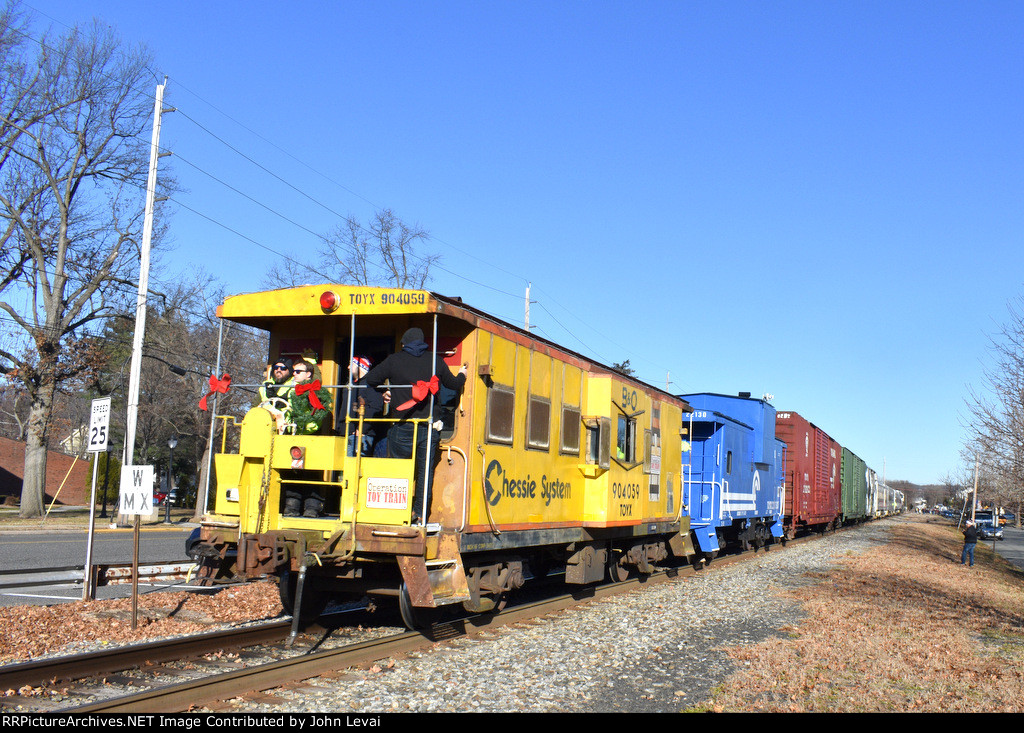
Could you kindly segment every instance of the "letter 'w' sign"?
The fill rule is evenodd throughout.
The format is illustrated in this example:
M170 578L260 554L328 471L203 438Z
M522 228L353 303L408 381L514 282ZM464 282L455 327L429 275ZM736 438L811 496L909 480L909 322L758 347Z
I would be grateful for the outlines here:
M119 512L124 515L147 515L153 513L153 484L154 468L150 465L145 466L123 466L120 481L120 503Z

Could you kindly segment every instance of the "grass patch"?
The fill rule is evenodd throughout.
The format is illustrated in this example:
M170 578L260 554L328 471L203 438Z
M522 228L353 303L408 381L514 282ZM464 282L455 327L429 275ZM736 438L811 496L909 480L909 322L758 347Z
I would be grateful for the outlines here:
M1023 712L1024 700L1024 574L980 543L974 569L959 565L962 536L954 528L914 514L892 520L892 542L862 554L843 556L834 574L825 581L805 586L786 593L803 604L807 617L795 631L755 646L730 649L740 669L713 693L710 709L734 712L881 712L904 711L939 712Z

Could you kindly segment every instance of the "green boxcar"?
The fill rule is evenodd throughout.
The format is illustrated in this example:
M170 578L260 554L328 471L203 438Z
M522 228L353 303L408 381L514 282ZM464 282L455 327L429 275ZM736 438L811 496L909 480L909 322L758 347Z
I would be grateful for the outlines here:
M863 521L868 517L867 506L867 496L866 463L848 449L843 448L841 473L842 521L844 525Z

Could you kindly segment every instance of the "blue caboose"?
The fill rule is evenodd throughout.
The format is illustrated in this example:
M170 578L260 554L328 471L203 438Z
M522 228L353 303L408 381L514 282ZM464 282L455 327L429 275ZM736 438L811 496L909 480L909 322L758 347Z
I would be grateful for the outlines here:
M783 477L785 443L775 436L776 409L766 401L750 397L749 393L731 396L708 393L684 395L693 409L692 415L683 417L690 420L691 459L683 497L690 516L690 525L700 552L712 557L721 549L731 545L760 547L783 535L784 484Z

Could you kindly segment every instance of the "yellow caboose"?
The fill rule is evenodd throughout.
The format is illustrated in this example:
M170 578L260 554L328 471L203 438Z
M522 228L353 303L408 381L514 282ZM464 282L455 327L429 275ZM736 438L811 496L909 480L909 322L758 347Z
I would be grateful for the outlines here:
M216 486L214 511L203 519L203 538L239 576L277 575L286 610L311 616L330 598L395 597L409 626L418 626L433 609L459 603L472 612L500 608L507 594L531 578L563 571L566 583L587 584L652 571L657 563L693 555L688 519L681 505L684 455L683 416L690 407L679 398L631 378L450 298L426 291L322 285L229 297L218 310L219 317L268 331L271 359L292 358L315 362L332 397L330 427L310 436L282 430L268 410L254 406L238 426L237 450L215 454ZM385 440L397 422L395 404L374 416L358 409L366 387L354 382L348 366L355 355L368 355L376 364L398 349L400 336L412 327L420 329L434 354L453 374L465 365L468 377L461 394L442 388L428 393L430 417L413 421L417 435L426 435L437 466L429 470L420 493L427 515L414 505L414 459L391 457ZM290 491L311 491L324 498L322 516L286 516L283 497ZM372 449L363 438L378 437Z

